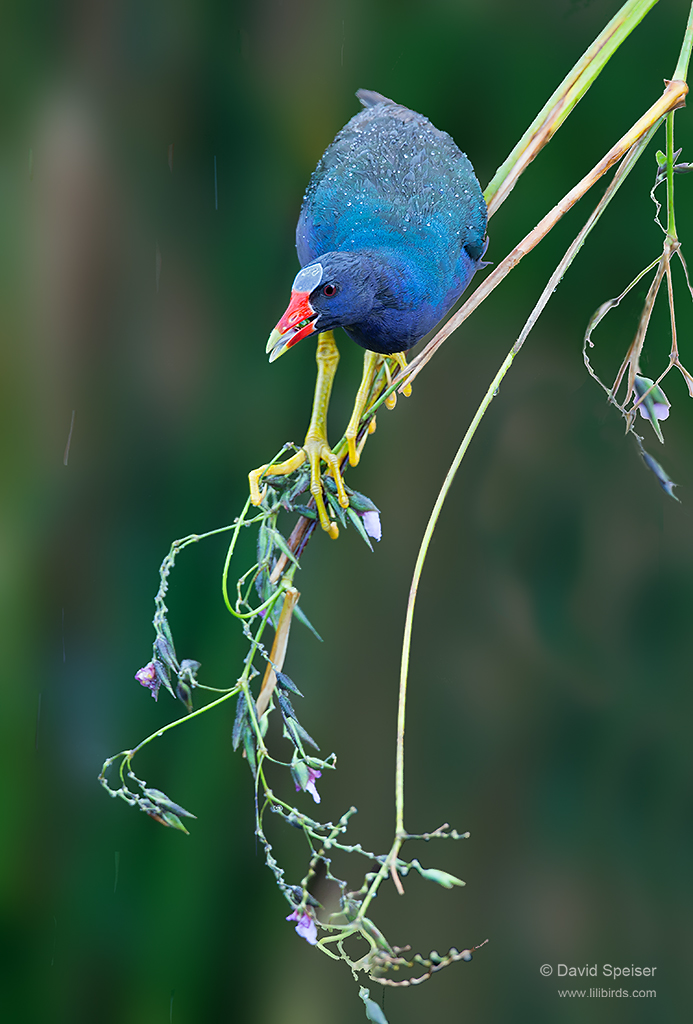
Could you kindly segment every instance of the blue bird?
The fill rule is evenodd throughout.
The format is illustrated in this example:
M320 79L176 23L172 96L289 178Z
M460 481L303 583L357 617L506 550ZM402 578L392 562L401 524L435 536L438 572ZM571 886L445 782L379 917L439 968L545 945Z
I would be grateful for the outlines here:
M323 154L306 190L296 232L296 245L301 268L293 283L290 303L266 345L272 363L302 339L318 333L318 375L312 418L304 447L293 458L271 468L272 475L292 472L308 458L311 468L311 488L323 528L336 537L336 524L327 517L320 479L320 461L326 461L336 483L341 506L349 506L336 455L327 444L325 420L338 354L332 333L337 326L366 351L362 383L345 437L351 465L358 464L357 434L376 374L383 363L389 378L388 358L405 367L404 354L435 326L465 289L481 262L486 248L487 208L471 163L448 134L435 128L427 118L375 92L360 89L357 94L365 109L350 120ZM260 503L259 481L268 466L250 473L252 501Z

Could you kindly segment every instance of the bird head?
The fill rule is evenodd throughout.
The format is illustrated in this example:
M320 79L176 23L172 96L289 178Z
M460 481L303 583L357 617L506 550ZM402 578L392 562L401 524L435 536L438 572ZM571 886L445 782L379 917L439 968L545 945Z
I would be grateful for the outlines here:
M376 297L377 286L367 258L359 253L328 253L301 269L293 282L290 304L271 334L267 344L269 361L273 362L301 340L315 333L328 331L340 326L356 324L372 311Z

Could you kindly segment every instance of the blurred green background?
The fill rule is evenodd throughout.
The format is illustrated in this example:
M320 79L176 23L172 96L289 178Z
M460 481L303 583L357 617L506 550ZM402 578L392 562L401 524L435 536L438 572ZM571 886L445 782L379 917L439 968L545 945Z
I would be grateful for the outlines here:
M230 522L245 501L247 472L306 430L314 377L314 341L269 367L263 344L286 304L296 265L293 236L305 182L327 143L357 108L356 88L376 89L426 114L470 155L483 187L573 62L620 5L614 0L301 0L27 3L4 5L0 43L3 114L0 142L0 300L3 307L1 565L3 644L2 783L3 1020L45 1024L351 1023L366 1019L349 972L299 941L253 837L252 787L246 764L230 750L232 707L175 731L140 755L139 773L199 815L188 838L105 796L95 779L102 761L180 713L165 693L156 705L132 676L149 659L158 566L172 539ZM680 379L668 378L667 446L645 439L679 485L677 505L660 490L581 362L580 342L591 312L625 286L662 246L649 197L655 156L645 155L556 294L480 428L441 520L424 576L415 629L407 754L407 827L422 832L447 821L472 835L464 844L412 845L410 855L466 878L467 888L449 893L410 876L405 900L383 890L374 915L392 941L427 951L491 940L471 963L453 966L417 990L384 992L389 1024L461 1019L475 1023L681 1021L690 1003L691 599L693 595L693 406ZM324 644L296 626L286 668L303 691L302 722L340 766L320 783L326 818L357 804L353 839L384 852L391 839L396 684L406 593L420 536L445 470L480 397L565 248L597 200L585 199L441 351L394 413L384 413L351 482L382 509L384 537L372 556L353 532L312 540L297 584ZM492 221L489 259L497 261L656 98L675 64L688 8L686 0L661 0ZM219 598L223 537L183 553L168 602L179 655L199 659L208 685L231 685L245 649ZM559 964L656 965L656 1000L564 1000L538 967ZM612 375L636 323L645 285L597 331L597 366ZM358 378L361 353L344 338L330 424L334 440L344 427ZM656 308L643 372L656 377L668 354L666 309ZM273 828L276 853L297 880L307 864L301 835ZM693 180L677 178L677 223L685 245L691 240ZM682 356L692 370L690 300L677 270ZM677 143L693 158L691 114L676 117ZM75 410L68 466L62 459ZM357 885L361 863L343 866Z

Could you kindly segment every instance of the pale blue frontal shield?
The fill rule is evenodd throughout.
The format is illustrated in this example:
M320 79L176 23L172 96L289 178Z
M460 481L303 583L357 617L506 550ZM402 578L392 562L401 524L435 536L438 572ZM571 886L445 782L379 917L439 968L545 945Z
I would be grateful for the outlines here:
M317 263L304 268L299 272L294 280L292 287L292 291L304 292L311 293L321 282L323 275L323 268L321 264Z

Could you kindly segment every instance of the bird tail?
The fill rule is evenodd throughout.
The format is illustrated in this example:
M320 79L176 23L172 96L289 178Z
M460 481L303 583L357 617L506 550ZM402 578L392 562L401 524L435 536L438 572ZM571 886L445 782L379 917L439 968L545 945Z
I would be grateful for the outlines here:
M396 102L388 98L377 92L363 89L359 89L356 93L356 96L364 107L372 107L381 104L389 104L394 105Z

